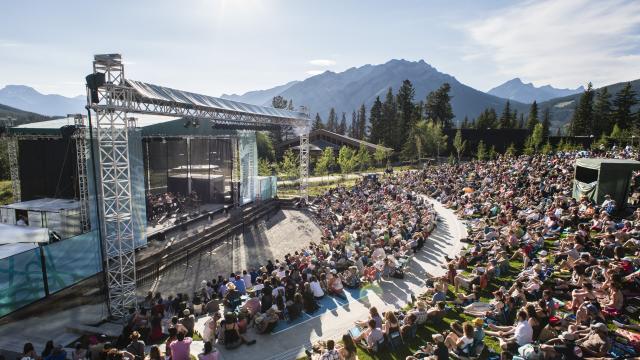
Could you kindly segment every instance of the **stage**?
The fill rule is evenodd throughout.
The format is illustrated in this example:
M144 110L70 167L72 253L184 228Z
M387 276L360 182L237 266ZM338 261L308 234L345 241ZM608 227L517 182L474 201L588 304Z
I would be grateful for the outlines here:
M202 204L197 212L183 213L174 214L170 217L166 219L159 224L154 224L148 223L146 229L146 235L148 239L156 238L162 234L184 225L190 225L195 221L215 215L223 212L225 208L231 205L219 204Z

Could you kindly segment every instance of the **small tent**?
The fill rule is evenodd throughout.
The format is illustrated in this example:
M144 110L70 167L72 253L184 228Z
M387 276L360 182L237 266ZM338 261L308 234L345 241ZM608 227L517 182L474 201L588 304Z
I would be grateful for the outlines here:
M640 169L640 162L634 160L616 159L588 158L580 158L576 160L575 166L573 190L573 197L579 200L581 196L585 196L599 204L603 202L607 193L620 206L624 206L627 200L632 172Z

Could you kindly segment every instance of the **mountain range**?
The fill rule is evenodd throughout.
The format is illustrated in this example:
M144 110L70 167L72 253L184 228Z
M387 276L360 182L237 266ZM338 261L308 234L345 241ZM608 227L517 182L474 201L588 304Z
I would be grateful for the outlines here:
M556 128L563 127L569 124L573 115L576 106L582 93L556 98L542 102L538 104L539 114L541 114L544 109L549 108L551 116L551 127ZM621 82L606 86L609 94L612 95L611 101L613 101L615 94L621 90L625 86L627 82ZM640 94L640 79L629 81L636 94ZM637 105L632 108L633 111L637 111L640 107L640 105ZM599 91L603 88L599 88L594 91Z
M25 111L1 104L0 105L0 127L4 127L5 125L12 126L27 123L49 120L52 118L31 112Z
M575 89L561 89L555 88L549 85L545 85L540 87L536 87L531 83L523 83L520 78L514 78L488 91L488 94L494 95L503 98L517 101L523 103L533 103L533 101L541 102L555 98L571 95L584 92L585 88L581 86Z
M488 107L493 107L498 111L502 109L507 100L472 88L458 81L455 77L438 71L423 60L411 61L394 59L379 65L367 65L351 68L339 73L327 71L298 82L283 85L283 90L275 88L262 90L261 94L270 94L266 98L256 97L256 90L242 95L223 95L224 98L261 105L270 106L272 97L278 95L292 100L294 105L306 105L313 116L317 112L325 122L332 106L338 113L345 112L349 115L364 103L368 110L378 96L383 100L389 86L396 92L403 80L408 79L412 82L415 92L415 101L425 100L428 93L437 89L445 82L451 85L452 106L456 121L461 122L466 116L470 119L475 117ZM512 107L520 112L528 109L528 105L512 100Z
M313 117L317 112L326 122L330 108L334 107L338 114L345 112L349 121L351 112L364 103L368 111L377 96L383 101L389 86L396 92L404 79L408 79L412 82L415 92L414 101L424 101L428 93L438 88L445 82L451 85L451 102L456 122L460 123L465 116L471 119L476 118L484 109L492 107L500 114L506 102L510 100L512 110L517 110L521 114L528 114L530 106L529 101L538 100L540 115L546 108L550 109L553 129L566 125L570 120L577 102L583 89L558 89L548 86L535 87L531 84L524 84L518 77L490 90L494 95L474 89L460 82L453 76L441 72L423 61L391 60L383 64L354 67L339 73L328 71L308 78L302 81L293 81L269 89L253 91L242 94L223 94L222 98L259 105L271 106L272 98L279 95L292 100L294 105L307 105ZM0 90L0 104L8 105L3 113L0 106L0 117L12 113L14 117L19 116L26 121L39 121L38 114L61 116L72 113L84 112L85 100L84 95L71 98L58 95L45 95L27 86L19 85L9 85ZM621 89L624 83L608 85L609 93L614 94ZM636 93L640 93L640 79L631 82ZM560 97L548 98L562 93ZM24 111L32 112L27 115Z
M74 113L84 113L84 107L86 104L86 97L81 95L71 98L55 94L43 94L28 86L20 85L8 85L0 90L0 104L27 111L49 116L62 116Z

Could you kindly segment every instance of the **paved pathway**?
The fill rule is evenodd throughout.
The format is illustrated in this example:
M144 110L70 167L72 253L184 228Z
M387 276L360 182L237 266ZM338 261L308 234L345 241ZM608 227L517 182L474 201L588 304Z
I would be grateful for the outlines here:
M424 274L443 275L446 271L442 266L445 262L444 256L458 254L462 247L460 240L466 236L466 229L451 210L445 208L438 202L432 201L441 220L421 252L414 257L410 263L404 280L383 281L381 285L368 288L366 296L306 321L282 332L268 335L258 335L249 330L248 337L257 340L257 345L246 346L230 351L220 349L223 360L278 359L295 359L304 355L303 349L319 339L339 338L351 328L356 320L366 320L370 306L375 306L381 311L400 308L410 301L410 293L418 292L424 288ZM192 354L196 355L202 349L202 342L192 344ZM199 320L196 328L201 331L206 317Z

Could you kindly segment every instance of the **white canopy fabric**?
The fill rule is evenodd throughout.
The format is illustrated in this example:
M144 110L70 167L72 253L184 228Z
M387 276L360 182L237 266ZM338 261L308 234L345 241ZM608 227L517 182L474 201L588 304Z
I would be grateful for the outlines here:
M48 228L41 228L13 225L1 224L0 222L0 245L27 243L47 243L49 240Z
M199 94L146 83L130 79L126 79L127 84L133 88L142 98L157 100L210 108L223 111L236 112L261 116L310 121L305 113L255 105Z
M33 243L20 243L17 244L0 245L0 260L13 256L13 255L21 253L38 247L38 245Z

